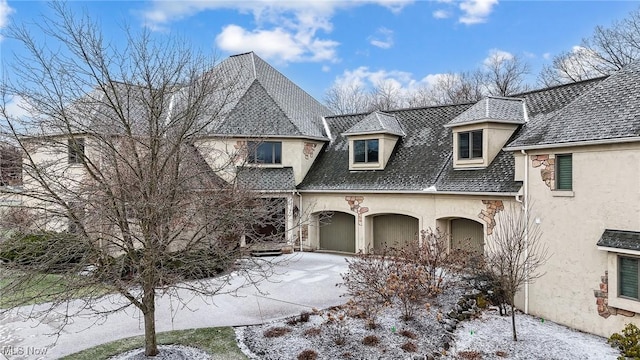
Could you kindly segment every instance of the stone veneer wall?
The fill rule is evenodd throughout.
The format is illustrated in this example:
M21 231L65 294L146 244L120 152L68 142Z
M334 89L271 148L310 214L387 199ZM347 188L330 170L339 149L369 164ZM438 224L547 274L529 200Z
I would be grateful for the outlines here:
M486 205L486 209L482 209L478 217L483 220L487 223L486 230L487 235L491 235L496 224L495 219L495 215L500 211L504 210L504 206L502 200L482 200L482 203Z
M601 277L601 281L599 285L599 289L594 291L594 296L596 297L596 301L598 314L604 318L607 318L612 315L622 315L627 317L631 317L635 316L635 312L630 311L609 306L608 303L608 271L605 271L605 275Z
M305 142L304 145L303 152L305 159L309 160L310 159L312 158L317 144L313 143L309 143Z
M535 168L541 167L541 175L542 179L545 183L551 190L555 190L555 156L552 154L545 154L541 155L531 155L532 167Z
M361 226L362 224L362 214L368 212L370 208L366 207L362 207L361 205L364 200L364 196L346 196L345 199L348 203L350 207L350 209L356 213L358 218L358 225Z

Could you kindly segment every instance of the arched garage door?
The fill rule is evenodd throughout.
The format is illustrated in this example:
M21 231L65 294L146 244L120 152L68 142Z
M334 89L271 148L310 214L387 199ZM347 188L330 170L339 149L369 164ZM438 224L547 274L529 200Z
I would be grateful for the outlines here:
M320 248L322 250L328 250L355 253L355 216L347 213L339 212L327 212L319 214Z
M484 254L484 231L481 223L467 219L453 219L451 222L451 249L460 249L470 251L475 254Z
M419 233L419 226L418 219L410 216L397 214L386 214L373 217L373 229L374 249L381 249L386 246L391 247L400 247L413 240L416 239Z

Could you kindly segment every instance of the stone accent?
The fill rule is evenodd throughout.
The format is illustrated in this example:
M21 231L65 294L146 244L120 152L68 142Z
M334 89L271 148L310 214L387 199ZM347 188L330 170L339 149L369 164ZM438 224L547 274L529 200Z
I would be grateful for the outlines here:
M317 145L316 143L309 143L305 142L304 144L303 153L306 160L312 159Z
M484 220L487 225L486 230L487 235L491 235L496 224L495 219L495 215L500 211L504 210L504 206L502 200L482 200L482 202L487 208L482 210L478 216L480 219Z
M627 317L631 317L635 316L635 312L630 311L609 306L608 303L608 271L605 271L604 276L601 276L601 281L599 285L599 289L594 291L594 295L596 298L596 303L597 307L598 315L604 318L607 318L612 315L621 315Z
M550 189L553 190L555 189L555 155L544 154L542 155L531 155L532 167L535 168L541 167L541 178Z
M357 214L358 220L358 225L362 227L362 214L368 212L370 208L366 207L362 207L361 205L364 200L364 196L346 196L345 199L348 203L350 207L351 210Z

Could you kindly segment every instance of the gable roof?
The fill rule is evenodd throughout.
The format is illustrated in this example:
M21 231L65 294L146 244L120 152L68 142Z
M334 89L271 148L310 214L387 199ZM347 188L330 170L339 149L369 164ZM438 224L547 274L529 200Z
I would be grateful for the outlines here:
M386 133L404 137L406 135L395 116L379 111L374 111L363 119L347 130L343 135L354 135L369 134Z
M234 79L233 90L230 96L226 110L226 114L217 127L213 129L211 135L240 136L254 137L259 136L265 136L302 137L326 140L322 118L331 114L330 110L320 103L274 68L252 52L231 56L216 66L213 71L221 72L225 78Z
M640 109L637 105L640 101L640 62L635 62L606 78L597 79L591 83L588 90L560 109L545 116L539 116L531 119L507 147L512 149L569 144L579 142L618 140L622 139L637 140L640 135Z
M510 98L489 96L479 101L469 109L458 116L445 125L445 127L457 126L477 123L482 122L495 122L515 124L523 124L526 120L526 114L522 98Z

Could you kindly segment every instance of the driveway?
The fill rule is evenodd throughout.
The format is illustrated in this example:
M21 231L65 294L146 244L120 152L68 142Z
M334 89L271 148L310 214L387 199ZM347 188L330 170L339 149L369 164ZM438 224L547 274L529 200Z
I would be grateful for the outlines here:
M158 332L193 328L227 326L237 326L257 324L295 315L313 308L326 308L344 303L344 289L335 285L342 281L340 274L346 272L347 268L344 256L314 253L296 253L272 258L283 263L275 266L277 274L260 283L258 288L248 287L239 289L235 296L222 294L207 298L202 298L181 290L180 297L187 300L186 306L166 296L158 298L156 305L156 328ZM26 320L16 312L0 315L0 359L54 359L91 347L119 339L144 334L144 326L141 313L132 306L125 310L110 315L96 323L96 316L75 316L57 338L51 335L64 318L61 314L38 320ZM114 308L113 300L104 299L100 305L106 308ZM234 279L231 286L241 285L241 279ZM32 307L18 309L26 314Z

